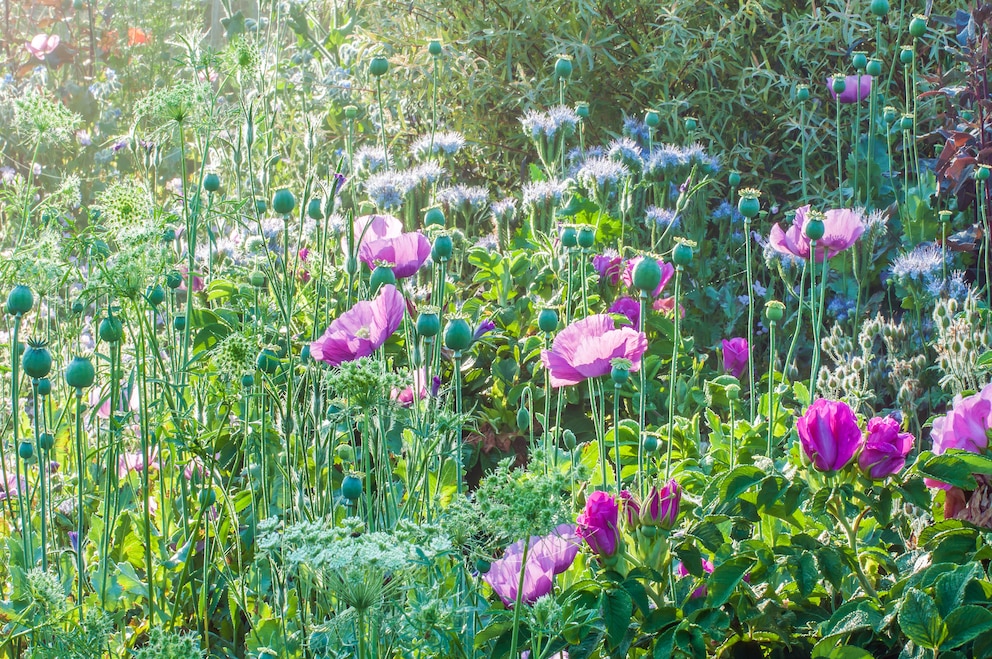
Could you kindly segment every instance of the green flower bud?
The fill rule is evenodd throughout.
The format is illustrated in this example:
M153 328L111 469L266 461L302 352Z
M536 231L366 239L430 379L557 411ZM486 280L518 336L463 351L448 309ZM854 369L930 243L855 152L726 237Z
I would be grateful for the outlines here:
M288 215L292 213L296 206L296 199L293 193L288 188L283 188L276 191L272 201L272 207L274 212L280 215Z
M369 66L369 71L372 76L380 77L386 74L389 68L389 62L385 57L377 56L372 59Z

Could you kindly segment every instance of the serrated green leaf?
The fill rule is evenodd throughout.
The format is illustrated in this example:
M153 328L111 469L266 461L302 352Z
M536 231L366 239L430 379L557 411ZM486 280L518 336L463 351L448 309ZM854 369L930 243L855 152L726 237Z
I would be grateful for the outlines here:
M701 522L695 526L690 530L689 535L700 541L706 549L712 552L716 552L723 544L725 539L723 534L715 523L711 522Z
M915 588L910 588L907 592L898 613L898 621L904 634L919 646L932 650L937 650L948 636L948 629L938 612L935 604L929 596Z
M948 615L945 620L947 635L942 644L944 648L953 649L965 644L992 630L992 612L982 607L974 605L966 605L957 608Z
M754 564L754 558L749 556L738 556L725 562L716 568L707 580L708 594L708 605L715 608L721 606L728 601L734 591Z
M939 577L935 584L934 594L937 607L942 617L947 618L957 608L963 604L966 587L972 580L984 577L984 572L979 565L972 563L967 563Z
M633 612L633 602L629 594L621 589L611 589L602 591L601 606L606 627L606 637L610 646L615 647L619 645L623 639L629 626Z

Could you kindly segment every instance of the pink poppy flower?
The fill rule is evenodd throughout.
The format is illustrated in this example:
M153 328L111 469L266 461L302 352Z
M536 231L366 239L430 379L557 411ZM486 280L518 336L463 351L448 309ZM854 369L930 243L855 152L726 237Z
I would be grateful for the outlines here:
M321 338L311 344L311 358L334 366L370 355L381 346L397 329L402 321L406 307L404 299L395 286L387 284L382 287L375 300L359 302L332 322Z
M615 328L614 320L608 315L599 314L587 317L573 323L560 332L555 338L551 350L544 350L541 355L542 363L550 372L550 383L555 388L579 383L590 377L594 378L609 374L612 368L611 361L617 358L629 359L632 363L631 372L639 370L641 357L647 349L647 340L645 334L629 327Z
M566 571L574 560L580 546L580 542L574 525L564 524L559 526L548 536L532 536L528 541L527 563L524 569L524 581L521 602L531 604L541 597L550 593L553 586L553 577ZM507 607L515 606L523 557L524 541L521 540L507 547L502 558L492 563L489 571L482 577L493 589Z
M126 478L130 472L138 473L144 472L145 467L144 457L141 450L132 452L125 452L120 455L118 461L118 478ZM157 459L158 451L157 447L153 447L149 453L149 470L157 470Z
M364 242L370 242L387 238L395 238L403 233L403 222L392 215L381 214L383 215L367 215L356 218L353 223L355 254L358 255ZM341 239L342 252L348 256L348 239L347 232L344 232Z
M45 60L46 56L54 52L60 43L60 37L54 34L50 35L41 34L37 34L26 45L26 49L33 55L40 60Z
M851 247L863 234L865 226L860 212L849 209L834 209L826 212L824 220L824 235L817 243L816 262L821 263L824 258L830 259ZM805 260L809 260L811 243L804 230L810 205L798 208L791 227L784 231L777 222L772 228L769 239L772 248L779 252Z
M736 337L728 340L722 339L724 370L737 378L741 376L747 367L749 359L749 348L746 338Z
M431 254L431 245L427 238L419 232L409 232L396 236L363 241L360 246L358 254L359 259L371 269L375 268L378 262L391 264L394 275L400 279L412 276L419 270Z
M862 74L858 75L845 76L845 87L844 91L840 93L840 102L843 104L854 104L865 100L869 98L871 94L873 78L870 75ZM827 87L832 100L837 100L838 94L834 91L833 86L834 77L827 78Z
M614 286L618 284L623 268L623 258L614 250L607 250L604 253L594 256L592 260L593 266L603 280L607 281Z
M637 327L640 317L640 303L636 300L628 296L623 296L615 301L609 308L607 313L621 315L625 316L630 322L633 327Z

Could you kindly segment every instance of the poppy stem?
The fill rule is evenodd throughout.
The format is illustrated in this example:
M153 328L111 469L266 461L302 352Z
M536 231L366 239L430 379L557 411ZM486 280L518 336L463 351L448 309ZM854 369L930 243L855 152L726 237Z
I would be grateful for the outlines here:
M669 403L667 447L665 479L665 483L669 481L671 476L671 467L674 439L674 402L677 374L677 362L680 339L680 323L679 300L683 267L679 265L675 265L675 280L673 296L674 300L673 308L674 318L674 327L672 355L669 386Z
M530 542L530 537L524 538L524 544L521 561L514 607L512 628L511 645L509 657L514 658L519 656L517 653L520 616L520 611L522 604L527 564Z
M747 333L748 351L753 350L754 342L754 292L751 249L751 219L745 216L744 221L744 238L746 255L745 255L747 278L748 318ZM755 383L754 360L748 355L747 365L748 369L748 393L751 419L755 417L756 398Z
M638 411L639 415L638 436L638 459L637 486L638 494L642 499L645 495L644 484L644 443L646 439L646 413L647 391L647 377L646 370L643 365L639 370L640 383L639 388L639 400ZM647 293L644 289L639 292L640 302L640 312L638 320L638 331L644 334L647 311Z
M616 382L614 386L613 409L613 430L614 458L616 469L617 492L619 493L622 489L621 464L619 436L619 410L620 392L622 385Z
M769 359L768 382L768 407L769 411L768 420L767 443L767 457L772 458L773 429L775 422L776 405L773 391L774 381L775 347L775 332L777 321L769 319Z

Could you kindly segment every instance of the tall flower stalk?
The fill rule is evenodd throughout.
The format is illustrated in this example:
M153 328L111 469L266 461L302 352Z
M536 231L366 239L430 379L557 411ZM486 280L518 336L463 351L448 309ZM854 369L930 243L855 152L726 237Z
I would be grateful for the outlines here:
M760 211L760 191L753 189L742 189L740 195L738 209L744 217L744 233L748 307L747 341L750 348L754 345L754 328L755 320L754 287L752 268L751 243L751 221ZM748 391L751 419L755 416L756 401L754 360L748 359Z
M677 386L677 368L680 343L680 305L681 281L684 268L691 264L693 256L693 247L687 242L678 242L673 251L672 259L675 266L675 279L673 295L673 316L674 320L673 347L669 383L668 428L665 481L670 480L671 472L671 464L674 444L675 398Z

